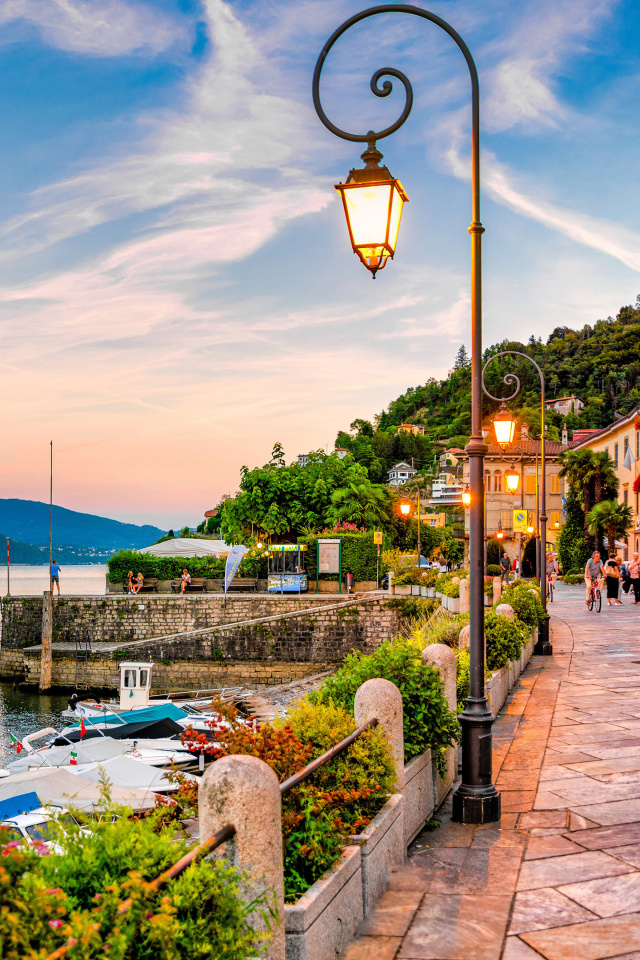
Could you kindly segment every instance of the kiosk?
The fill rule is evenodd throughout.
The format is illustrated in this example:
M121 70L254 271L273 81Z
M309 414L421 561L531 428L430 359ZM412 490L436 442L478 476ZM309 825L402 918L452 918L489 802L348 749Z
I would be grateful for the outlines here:
M308 591L308 578L304 568L304 556L307 549L307 544L269 544L268 549L268 592L281 592L300 593Z

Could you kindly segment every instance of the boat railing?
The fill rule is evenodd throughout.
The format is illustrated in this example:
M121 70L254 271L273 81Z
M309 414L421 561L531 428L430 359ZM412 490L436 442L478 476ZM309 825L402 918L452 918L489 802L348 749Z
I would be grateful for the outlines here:
M235 825L227 824L220 829L211 837L190 850L175 863L156 878L149 886L150 891L158 891L170 881L181 875L190 865L202 859L233 838L236 833ZM283 796L300 784L320 768L338 755L346 750L367 730L378 725L379 721L374 717L361 725L351 734L280 784L280 794ZM67 952L71 945L69 943L59 948L48 956L45 960L60 960ZM118 915L126 914L133 904L131 897L121 903L118 908Z

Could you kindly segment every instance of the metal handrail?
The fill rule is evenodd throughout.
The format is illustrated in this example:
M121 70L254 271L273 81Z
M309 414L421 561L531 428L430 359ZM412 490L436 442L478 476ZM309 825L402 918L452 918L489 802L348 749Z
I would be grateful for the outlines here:
M221 828L209 839L200 843L186 854L148 885L153 890L159 890L169 881L179 876L188 867L212 852L224 843L232 839L236 832L235 826L228 824ZM367 721L351 734L296 773L280 784L280 793L282 797L292 789L300 784L326 763L344 751L362 735L365 731L378 725L378 719L374 718ZM49 955L45 960L59 960L64 956L71 945L67 943ZM132 907L133 900L129 898L120 904L117 915L124 915Z

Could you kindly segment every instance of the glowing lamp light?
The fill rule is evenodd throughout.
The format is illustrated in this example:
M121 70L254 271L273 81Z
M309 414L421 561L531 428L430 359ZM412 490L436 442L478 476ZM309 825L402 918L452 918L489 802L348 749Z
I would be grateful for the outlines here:
M496 535L498 540L499 538L500 540L504 538L504 534L502 531L498 531Z
M516 493L519 487L520 477L518 473L514 470L508 470L505 474L506 489L508 493Z
M527 531L529 534L533 534L534 532L534 527L532 526L528 526Z
M407 516L409 515L411 508L411 504L407 502L404 502L400 504L400 511L402 515Z
M515 430L515 421L507 409L505 403L503 402L500 409L493 422L497 444L504 450L512 443Z
M351 169L346 182L334 186L341 196L352 248L375 279L376 272L384 267L389 257L393 258L397 241L403 207L408 198L399 180L394 179L387 168L378 166L382 156L372 141L362 155L365 165L365 169Z
M560 526L560 525L559 521L555 521L555 525L554 523L555 528L559 528Z
M462 494L462 501L464 506L468 507L471 503L471 494L469 490L465 490Z
M261 542L257 542L256 547L258 549L262 549L263 547L263 543Z

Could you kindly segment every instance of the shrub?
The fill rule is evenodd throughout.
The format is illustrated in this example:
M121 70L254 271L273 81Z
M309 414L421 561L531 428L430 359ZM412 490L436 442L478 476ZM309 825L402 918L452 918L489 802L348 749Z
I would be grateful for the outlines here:
M484 578L484 592L486 596L493 597L493 577L488 576Z
M456 656L456 693L458 714L464 710L469 693L470 687L470 659L469 652L465 650L459 650Z
M487 574L490 576L501 576L503 571L499 564L487 564Z
M455 715L449 711L438 669L421 661L421 652L416 645L407 640L397 639L393 641L384 641L373 654L367 656L359 652L348 655L340 669L324 681L320 689L310 695L311 702L339 704L352 714L356 691L368 679L382 677L394 682L403 696L405 761L410 760L429 747L434 749L439 768L443 768L441 751L458 741L459 727Z
M442 615L433 618L421 629L415 633L412 639L420 643L420 648L433 643L443 643L453 648L457 647L460 632L464 626L468 624L470 619L468 614L460 615L453 615L443 611Z
M526 636L526 629L523 624L517 621L511 621L492 612L486 612L485 617L486 659L488 668L493 671L497 670L506 665L511 660L519 659Z
M410 620L417 621L428 619L436 610L440 608L440 600L433 598L403 597L391 597L387 603L387 607L398 610L402 617Z
M565 583L572 584L584 584L584 572L571 572L563 575L562 579Z
M159 557L130 550L122 550L112 556L108 562L108 580L113 583L120 583L127 580L128 571L142 572L145 577L155 577L161 580L168 580L178 578L185 566L192 577L205 577L211 579L223 579L226 561L212 556L199 558ZM267 559L263 553L245 555L237 575L242 576L267 577Z
M175 840L175 828L164 829L160 835L156 820L131 820L123 809L113 808L82 837L77 830L56 836L60 852L41 857L37 850L15 842L4 846L0 863L0 947L3 957L45 957L74 940L68 953L69 960L111 956L123 960L152 960L155 956L170 960L214 960L223 956L232 960L247 960L261 953L258 936L247 923L247 908L243 903L242 878L235 869L218 860L205 860L193 865L159 892L149 889L149 882L186 852L186 843ZM119 916L117 910L121 901L131 898L130 910Z
M529 631L539 626L544 620L544 611L542 605L538 596L531 592L531 588L529 584L524 584L526 585L504 590L501 598L501 602L509 603L513 608L517 618L529 627Z

